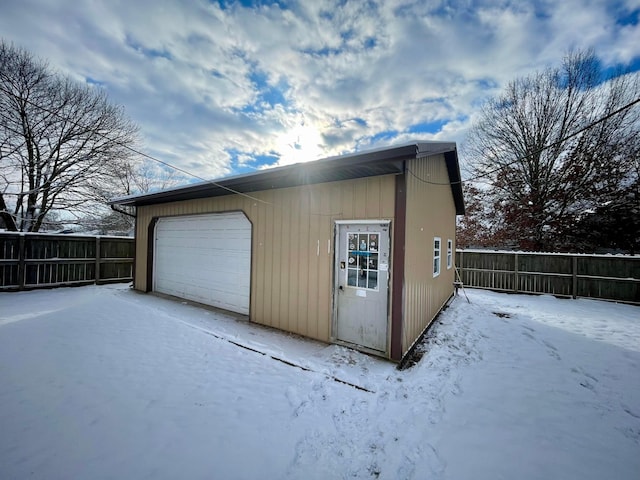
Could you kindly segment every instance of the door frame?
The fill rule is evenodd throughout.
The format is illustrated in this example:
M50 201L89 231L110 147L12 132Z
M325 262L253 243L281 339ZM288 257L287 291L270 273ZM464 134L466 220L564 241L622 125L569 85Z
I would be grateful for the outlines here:
M254 223L244 209L232 209L230 210L217 210L194 213L186 212L177 214L153 216L150 220L147 229L147 245L146 286L145 293L155 293L155 274L157 257L156 250L157 224L162 220L167 219L189 217L199 217L214 215L232 214L239 213L243 215L250 225L250 262L249 295L249 305L248 314L239 313L224 309L207 304L199 304L213 309L217 309L221 311L235 315L239 315L251 321L252 317L254 270ZM198 304L198 302L186 299L187 301ZM186 300L181 297L174 297L182 300Z
M352 220L334 220L333 232L334 242L333 257L332 261L333 277L331 293L332 303L330 342L336 344L354 348L355 344L341 341L337 338L338 320L338 286L340 270L337 266L340 250L339 234L341 225L387 225L389 229L389 260L386 302L387 308L386 316L387 324L387 336L384 354L384 358L390 358L391 348L391 331L392 327L391 314L391 303L393 260L393 248L392 219L354 219ZM381 352L361 345L357 345L357 350L379 356L381 356Z

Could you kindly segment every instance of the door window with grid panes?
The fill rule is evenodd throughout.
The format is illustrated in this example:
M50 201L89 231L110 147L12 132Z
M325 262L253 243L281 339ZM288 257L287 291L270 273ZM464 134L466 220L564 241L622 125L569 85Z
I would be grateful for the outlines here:
M348 233L347 252L348 263L347 270L347 286L350 287L378 290L378 272L379 233Z

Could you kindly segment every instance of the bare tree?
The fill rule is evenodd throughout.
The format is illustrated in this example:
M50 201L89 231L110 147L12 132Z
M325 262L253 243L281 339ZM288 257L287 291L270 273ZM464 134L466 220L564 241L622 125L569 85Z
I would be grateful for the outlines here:
M145 160L134 162L127 162L120 165L114 164L115 170L108 183L102 182L94 188L99 200L99 205L104 205L116 195L122 196L147 193L173 187L188 180L174 170L168 170L157 163L150 160ZM88 217L79 219L81 224L90 226L101 234L127 234L133 230L135 223L135 207L125 207L119 206L108 212L87 212Z
M495 210L494 234L500 241L527 249L570 248L571 230L582 215L615 198L634 182L633 164L640 150L638 135L640 107L622 109L640 97L640 82L637 74L616 73L608 78L603 78L601 66L592 50L568 53L560 68L551 68L531 76L512 81L501 95L488 101L482 108L479 119L473 127L467 141L467 149L475 169L474 176L487 183L481 189L486 202Z
M45 63L33 57L29 52L1 41L0 46L0 216L9 230L39 231L50 211L78 211L100 200L103 194L100 190L111 183L132 160L130 148L136 140L137 128L126 116L122 108L110 104L104 91L77 83L52 71Z

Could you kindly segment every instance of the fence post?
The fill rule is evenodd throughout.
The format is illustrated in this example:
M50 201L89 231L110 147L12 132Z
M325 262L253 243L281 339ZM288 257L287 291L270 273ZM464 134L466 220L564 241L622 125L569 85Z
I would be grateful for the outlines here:
M514 253L514 292L518 294L519 288L519 274L518 257L518 253Z
M578 257L573 255L572 260L572 298L575 299L577 298L577 263Z
M96 246L95 261L95 283L99 285L100 277L100 266L101 254L100 250L101 246L100 241L100 237L96 235L95 248Z
M26 253L25 236L23 233L19 233L18 236L18 290L24 290L26 281L26 265L25 261Z

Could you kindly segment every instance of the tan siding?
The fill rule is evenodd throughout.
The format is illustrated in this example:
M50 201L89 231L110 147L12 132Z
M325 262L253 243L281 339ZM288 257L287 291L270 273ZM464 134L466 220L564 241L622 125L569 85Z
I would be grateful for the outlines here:
M353 209L354 218L367 218L367 203L366 205L367 194L368 178L354 184L353 199Z
M264 263L262 268L263 280L262 290L256 291L270 291L271 295L263 295L264 303L261 311L269 314L263 315L261 323L271 326L273 326L273 277L274 273L273 264L273 258L275 246L274 237L274 227L273 223L274 217L274 211L276 207L267 207L265 210L265 219L264 224L265 228L265 232L262 238L264 257ZM266 197L268 202L273 203L273 197L270 192Z
M319 285L320 270L321 266L317 252L317 245L320 239L320 225L321 217L319 216L320 206L321 184L315 188L309 189L309 202L308 235L307 247L308 257L307 274L308 290L306 295L307 299L307 335L315 338L317 334L318 310L318 294L317 289Z
M382 195L381 196L381 206L380 219L389 219L394 218L395 214L395 178L393 179L394 184L392 188L381 188Z
M455 209L444 158L440 155L423 159L410 160L407 164L407 205L405 255L405 287L402 349L404 354L433 319L443 305L453 292L454 270L446 268L446 247L448 238L455 241ZM437 278L433 278L433 237L441 237L441 273Z
M146 290L147 252L147 230L152 217L243 210L252 224L252 273L250 317L252 321L325 341L330 340L333 279L333 221L340 219L393 219L395 177L387 176L251 193L251 196L269 203L264 203L239 195L235 195L139 207L138 215L135 289Z
M293 256L288 253L291 251L291 237L289 233L291 229L291 208L285 208L280 210L279 226L278 230L281 241L281 247L277 256L277 261L280 265L280 271L278 280L279 284L278 309L279 313L277 318L279 318L280 328L288 328L290 316L289 298L289 294L291 287L289 272L289 261Z
M345 187L341 187L341 184L330 183L330 188L329 199L330 205L329 209L331 215L330 222L333 222L333 219L340 218L343 212L343 200L342 196L345 189Z
M272 326L287 325L286 316L283 312L287 310L281 302L281 297L283 289L283 282L286 276L287 259L289 255L289 250L285 248L285 229L283 225L284 212L288 212L288 208L274 208L273 238L272 255L272 292L271 296L273 299L271 318Z
M328 253L327 242L331 242L332 233L331 202L332 185L328 184L323 184L319 201L320 205L318 222L320 227L318 238L319 244L317 249L319 266L318 271L318 279L319 285L328 285L329 289L322 289L318 288L317 293L318 301L318 319L331 318L331 277L333 257ZM317 324L317 334L318 338L330 338L330 323L320 320Z
M149 219L143 214L146 210L142 207L138 207L137 212L135 237L136 239L136 255L134 261L134 288L138 290L145 291L146 289L146 271L147 235L147 231Z
M288 234L290 245L289 250L292 254L288 257L289 267L289 272L288 276L289 286L287 290L288 296L287 306L288 308L288 315L285 324L283 320L283 329L290 331L298 331L298 299L301 294L299 282L299 270L301 266L301 261L299 252L300 238L299 224L300 206L299 202L292 202L290 208L290 215L288 225L289 230Z
M308 308L309 292L312 291L308 284L309 258L309 249L308 245L309 239L309 192L306 190L302 190L299 195L300 205L300 211L297 224L293 228L298 228L300 236L300 242L297 248L297 253L300 260L298 272L298 278L300 290L300 294L297 299L298 309L298 316L296 317L297 329L291 331L305 335L308 333Z
M366 215L370 218L381 211L380 206L381 197L378 193L379 191L379 187L380 177L372 177L367 179L366 204Z

